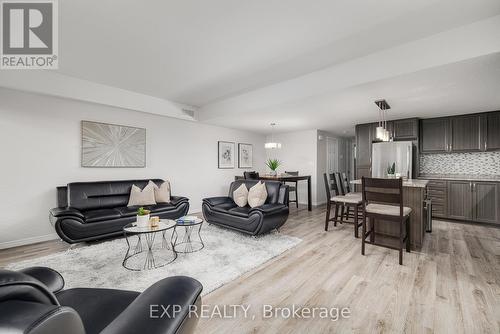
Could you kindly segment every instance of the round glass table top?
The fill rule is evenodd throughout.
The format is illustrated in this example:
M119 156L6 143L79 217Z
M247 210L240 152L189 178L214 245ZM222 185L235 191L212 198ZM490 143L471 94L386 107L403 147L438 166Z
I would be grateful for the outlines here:
M157 226L153 227L149 225L143 227L137 226L136 222L128 224L129 225L124 226L123 230L128 233L150 233L163 231L174 227L177 225L176 221L168 219L162 219L158 224L157 222Z
M178 226L189 226L198 225L204 222L204 220L198 217L194 216L185 216L176 220L177 227Z

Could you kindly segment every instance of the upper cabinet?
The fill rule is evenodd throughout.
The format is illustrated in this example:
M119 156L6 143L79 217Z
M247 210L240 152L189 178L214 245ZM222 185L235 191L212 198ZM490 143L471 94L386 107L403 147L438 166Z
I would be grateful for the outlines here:
M482 151L481 128L481 116L476 114L476 115L459 116L450 118L451 132L451 144L450 151L455 152L461 152L465 151L469 152L474 151Z
M392 135L395 140L410 140L418 138L418 118L412 118L410 119L396 120L392 122L392 132L391 130Z
M487 148L492 150L496 149L500 149L500 112L488 114L475 114L460 116L439 118L427 119L421 120L421 128L420 145L422 153L470 152L479 151L483 151Z
M500 150L500 112L491 112L493 113L488 113L484 115L483 119L485 124L483 128L485 133L484 146L486 150Z
M420 148L422 153L431 153L448 152L450 148L449 139L449 118L436 118L434 119L427 119L421 120L421 125Z

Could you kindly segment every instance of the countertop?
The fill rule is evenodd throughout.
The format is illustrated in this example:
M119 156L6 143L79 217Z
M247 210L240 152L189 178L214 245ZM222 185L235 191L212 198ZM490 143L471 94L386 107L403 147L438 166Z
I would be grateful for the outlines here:
M420 180L451 180L470 181L474 181L495 182L500 182L500 176L482 175L450 175L432 174L428 174L426 175L422 175L417 178Z
M427 186L428 182L428 180L424 179L409 179L407 180L403 180L403 187L426 188L425 187ZM355 180L352 180L351 183L354 184L360 185L361 184L361 180L359 179Z

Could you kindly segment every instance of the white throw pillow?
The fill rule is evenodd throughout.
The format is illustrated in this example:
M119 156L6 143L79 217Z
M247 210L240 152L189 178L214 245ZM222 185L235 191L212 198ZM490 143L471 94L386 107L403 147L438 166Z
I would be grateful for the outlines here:
M267 192L265 184L259 181L260 182L254 185L254 186L250 188L248 195L248 203L252 208L260 206L264 204L267 198Z
M240 207L245 207L248 203L248 196L249 192L245 184L241 184L233 193L233 199L236 204Z
M152 205L156 204L154 191L154 187L151 181L141 190L137 185L133 185L131 189L128 205L126 206L135 206Z
M171 198L170 185L169 181L165 181L158 187L154 182L150 181L149 182L154 185L154 194L156 203L170 203Z

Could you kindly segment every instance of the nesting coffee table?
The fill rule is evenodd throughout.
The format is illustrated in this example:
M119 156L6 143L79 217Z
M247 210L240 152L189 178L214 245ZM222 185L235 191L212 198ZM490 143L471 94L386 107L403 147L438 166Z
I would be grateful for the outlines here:
M192 216L190 220L185 220L179 219L176 221L177 225L172 234L173 239L174 251L180 253L191 253L199 251L204 248L204 243L201 237L201 230L204 220L200 218ZM177 229L184 227L182 238L180 238L179 233ZM196 230L195 234L192 233Z
M123 231L127 244L127 251L122 264L126 269L137 271L148 270L161 267L173 262L177 258L177 254L172 243L172 239L177 223L173 220L161 220L156 227L138 227L135 222L124 226ZM138 237L134 247L131 242L134 236ZM160 242L155 242L158 238L162 238Z

